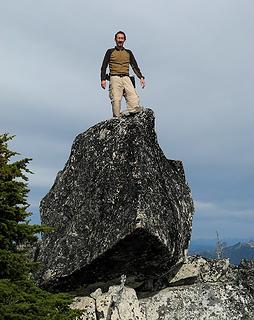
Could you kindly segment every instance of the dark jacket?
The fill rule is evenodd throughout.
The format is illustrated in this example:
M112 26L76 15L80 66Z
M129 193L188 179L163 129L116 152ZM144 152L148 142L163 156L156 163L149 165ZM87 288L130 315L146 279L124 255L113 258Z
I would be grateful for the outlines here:
M122 50L121 50L116 47L114 48L108 49L105 54L101 68L101 80L106 80L106 71L108 64L110 71L110 75L129 75L129 66L130 64L134 72L137 76L139 78L144 78L139 68L136 60L131 50L123 48Z

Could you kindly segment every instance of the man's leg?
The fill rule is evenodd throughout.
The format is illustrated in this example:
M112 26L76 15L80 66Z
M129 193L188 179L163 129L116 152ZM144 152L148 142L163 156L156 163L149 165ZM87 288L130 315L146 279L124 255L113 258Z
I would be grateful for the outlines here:
M123 77L124 87L124 96L126 100L127 106L127 111L131 112L134 111L139 111L140 107L139 102L140 102L139 97L129 77Z
M113 116L119 117L120 115L121 105L121 101L123 93L124 87L122 82L122 78L117 76L112 76L110 77L109 92L109 96L111 101L112 107Z

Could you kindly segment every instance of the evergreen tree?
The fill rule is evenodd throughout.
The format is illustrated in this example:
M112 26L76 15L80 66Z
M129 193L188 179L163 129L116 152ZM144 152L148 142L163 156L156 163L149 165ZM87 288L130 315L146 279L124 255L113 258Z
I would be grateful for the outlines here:
M27 211L29 205L27 202L27 197L29 190L27 184L28 179L25 173L31 173L27 166L31 159L27 158L20 160L11 163L11 158L19 154L8 149L8 142L15 137L4 133L0 137L0 320L28 320L45 319L52 320L65 319L74 319L77 313L69 309L71 298L65 294L53 294L41 289L36 285L31 276L31 272L36 265L29 259L26 248L38 240L36 234L49 231L49 228L39 225L31 225L27 219L32 214Z

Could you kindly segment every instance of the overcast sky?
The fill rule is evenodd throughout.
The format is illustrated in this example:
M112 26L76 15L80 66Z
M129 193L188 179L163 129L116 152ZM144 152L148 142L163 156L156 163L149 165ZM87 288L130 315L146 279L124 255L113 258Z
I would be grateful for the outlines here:
M76 135L100 121L111 118L111 108L107 92L100 88L99 70L106 49L114 46L113 37L118 30L124 30L128 36L125 46L133 51L148 84L144 90L138 89L142 105L153 109L156 116L156 129L160 145L167 158L183 160L188 183L191 187L196 209L193 224L193 238L214 238L217 229L222 238L254 238L254 200L253 196L254 162L253 138L254 134L254 40L254 0L160 0L156 1L142 0L122 3L115 0L102 1L68 0L0 0L0 131L17 135L10 147L26 157L34 158L29 167L34 173L30 178L30 200L33 222L39 222L38 206L41 199L51 187L58 171L62 169L69 156L71 145Z

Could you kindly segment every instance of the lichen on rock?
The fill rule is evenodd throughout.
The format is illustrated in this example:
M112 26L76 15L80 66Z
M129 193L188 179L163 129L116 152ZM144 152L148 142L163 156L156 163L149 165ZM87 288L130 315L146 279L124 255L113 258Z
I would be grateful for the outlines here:
M90 128L76 137L72 147L70 156L63 170L58 173L55 183L41 202L40 210L42 223L53 227L55 231L43 236L39 257L44 266L40 275L41 285L53 290L72 290L81 285L87 285L99 282L112 283L123 274L127 274L127 283L137 286L147 280L156 281L178 262L184 260L190 239L193 213L194 209L190 189L186 182L182 161L167 159L158 144L154 126L154 112L150 109L144 109L142 112L121 118L104 121Z
M136 114L101 122L76 137L72 147L70 156L63 170L58 172L54 185L42 201L40 206L42 222L54 228L54 232L44 234L35 256L43 262L43 268L37 276L41 285L51 290L64 290L76 295L71 307L83 311L80 320L117 320L172 320L225 320L254 319L254 290L253 261L242 261L239 267L231 266L227 259L215 260L211 261L198 256L187 258L187 251L190 238L194 208L190 189L186 181L182 161L168 160L163 153L158 143L154 127L154 115L152 110L145 109Z
M254 317L254 298L252 290L246 281L253 276L253 261L245 261L238 267L229 265L225 259L217 260L209 260L199 257L188 257L187 261L178 270L175 275L176 282L170 283L170 287L165 288L157 292L149 292L136 294L135 290L131 288L119 286L112 286L108 291L104 293L99 289L94 293L91 294L95 302L95 308L94 312L98 317L93 320L102 319L115 319L128 320L132 319L147 320L225 320L252 320ZM82 307L77 309L83 310L83 315L86 316L88 312ZM192 279L192 283L190 285L190 279ZM215 275L212 273L215 269ZM206 277L202 277L205 273ZM118 301L116 304L112 302Z

